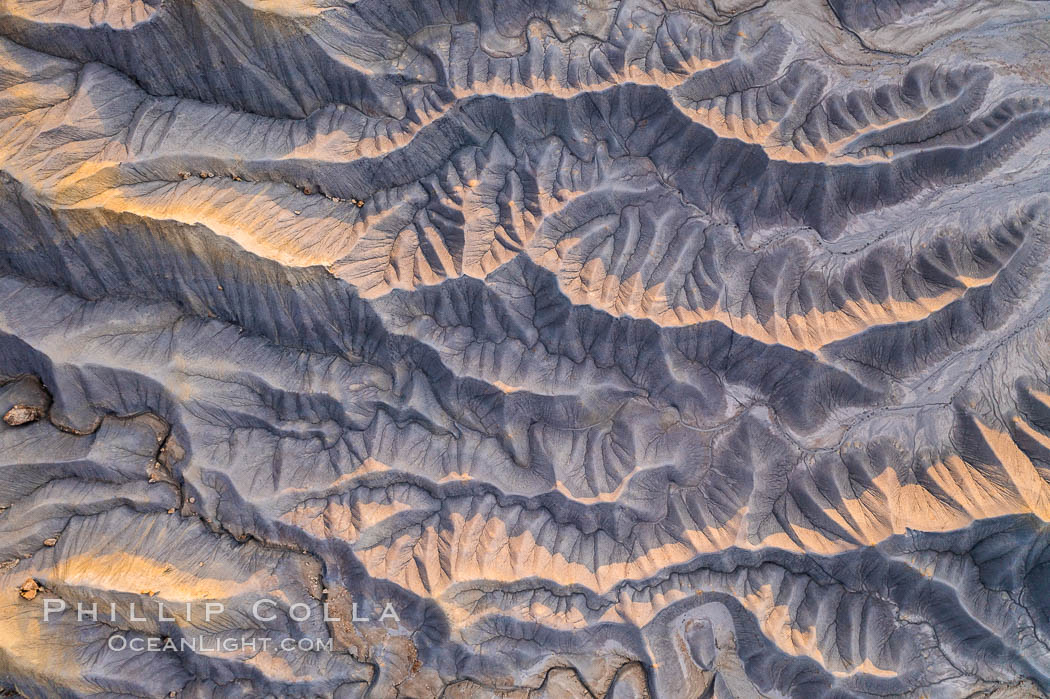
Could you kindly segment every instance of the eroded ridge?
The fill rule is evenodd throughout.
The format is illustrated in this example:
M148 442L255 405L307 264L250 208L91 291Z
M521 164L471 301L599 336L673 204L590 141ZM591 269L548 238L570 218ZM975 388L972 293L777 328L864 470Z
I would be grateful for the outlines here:
M639 697L1042 696L1050 692L1047 535L1050 518L1050 284L1050 114L1045 3L903 1L497 3L174 0L99 3L9 0L0 12L0 687L26 696ZM174 643L157 654L113 649L114 636ZM77 619L77 604L101 608L98 618Z

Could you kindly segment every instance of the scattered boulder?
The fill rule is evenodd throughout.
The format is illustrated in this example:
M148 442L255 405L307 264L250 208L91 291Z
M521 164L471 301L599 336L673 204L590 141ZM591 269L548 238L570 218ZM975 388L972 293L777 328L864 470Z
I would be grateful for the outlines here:
M35 406L15 405L6 412L3 417L4 422L10 426L19 426L37 421L44 415L44 411L40 408Z
M30 578L25 581L20 588L20 595L23 599L32 600L36 597L41 588L36 581Z

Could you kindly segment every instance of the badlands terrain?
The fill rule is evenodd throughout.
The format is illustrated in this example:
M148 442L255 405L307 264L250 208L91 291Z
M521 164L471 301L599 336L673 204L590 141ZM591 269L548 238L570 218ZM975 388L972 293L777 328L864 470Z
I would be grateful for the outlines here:
M703 697L1045 697L1050 689L1050 2L1015 0L0 0L0 691L27 697L310 697L574 699L699 699Z

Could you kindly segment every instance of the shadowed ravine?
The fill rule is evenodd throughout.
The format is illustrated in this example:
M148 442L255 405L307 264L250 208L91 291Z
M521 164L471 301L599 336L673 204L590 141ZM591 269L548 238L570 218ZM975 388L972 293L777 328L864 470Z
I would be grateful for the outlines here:
M32 697L291 697L631 699L1050 696L1050 23L1050 3L1033 0L594 0L0 0L0 693Z

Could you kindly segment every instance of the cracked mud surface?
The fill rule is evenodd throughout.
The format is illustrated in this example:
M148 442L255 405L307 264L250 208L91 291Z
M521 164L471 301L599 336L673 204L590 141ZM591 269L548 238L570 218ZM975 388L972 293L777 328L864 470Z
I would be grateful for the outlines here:
M0 691L31 697L404 697L409 698L1038 697L1050 694L1050 48L1050 3L1025 0L446 1L442 0L3 0L0 20ZM206 639L199 648L136 653L112 648L114 639ZM324 649L258 650L243 641L324 640ZM48 599L70 608L44 621ZM77 604L105 611L78 620Z

